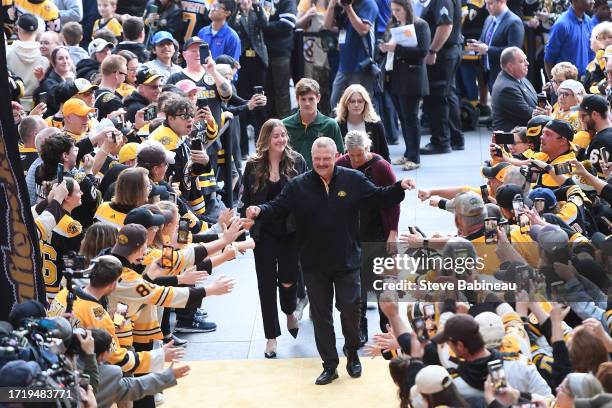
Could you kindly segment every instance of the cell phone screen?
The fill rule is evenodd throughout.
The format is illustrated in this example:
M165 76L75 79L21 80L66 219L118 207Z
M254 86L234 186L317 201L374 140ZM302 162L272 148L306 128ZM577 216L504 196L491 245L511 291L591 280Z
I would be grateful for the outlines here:
M63 164L59 163L57 164L56 173L56 177L58 184L63 182L64 167Z
M188 243L189 237L189 224L188 220L182 219L179 222L179 226L177 238L177 242L181 244L185 244Z
M493 244L498 242L497 231L497 229L498 223L496 218L489 218L485 219L485 243L488 244Z
M201 44L199 48L200 54L200 64L202 64L202 65L206 64L206 61L210 55L210 51L209 46L208 44Z
M172 268L173 264L173 252L174 250L172 246L168 246L164 245L162 251L162 267L167 268Z

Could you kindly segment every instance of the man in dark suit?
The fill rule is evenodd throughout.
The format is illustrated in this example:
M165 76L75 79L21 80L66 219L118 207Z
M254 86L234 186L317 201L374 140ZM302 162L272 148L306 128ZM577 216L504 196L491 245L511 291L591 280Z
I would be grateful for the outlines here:
M531 117L534 109L537 104L537 94L531 83L526 78L529 64L526 56L520 48L516 47L509 47L502 51L500 61L502 70L493 85L492 90L492 109L493 129L498 130L509 131L517 126L525 126Z
M490 92L501 69L500 64L500 57L503 50L511 46L522 47L524 36L524 28L523 23L520 18L513 13L508 7L505 0L486 0L486 7L490 14L486 20L478 42L468 45L472 50L477 52L482 56L481 61L488 87Z

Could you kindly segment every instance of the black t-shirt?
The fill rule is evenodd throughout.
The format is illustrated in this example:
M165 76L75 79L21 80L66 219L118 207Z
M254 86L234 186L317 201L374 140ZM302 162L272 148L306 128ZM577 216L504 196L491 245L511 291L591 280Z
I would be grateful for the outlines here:
M430 28L432 39L433 39L437 26L452 24L453 26L451 33L444 46L456 45L462 43L462 38L461 29L462 23L461 0L431 0L427 7L423 11L421 17L427 22Z
M606 149L605 158L608 162L611 158L612 152L612 128L607 128L597 133L587 148L586 153L586 157L591 161L600 177L603 177L603 172L599 163L601 159L602 155L602 148Z

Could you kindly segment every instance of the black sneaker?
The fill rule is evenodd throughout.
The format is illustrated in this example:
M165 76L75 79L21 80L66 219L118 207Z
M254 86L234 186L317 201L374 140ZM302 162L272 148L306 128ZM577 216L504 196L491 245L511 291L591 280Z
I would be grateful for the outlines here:
M424 147L420 148L420 154L423 155L444 154L449 153L452 151L450 147L444 147L433 145L431 142Z
M174 341L174 346L180 347L184 347L189 342L186 340L182 339L178 337L173 334L171 334L167 336L164 336L163 343L166 344L170 342L170 341Z
M183 322L177 322L175 329L175 332L180 333L204 333L211 332L216 330L217 326L214 322L208 322L204 320L195 320L189 323Z

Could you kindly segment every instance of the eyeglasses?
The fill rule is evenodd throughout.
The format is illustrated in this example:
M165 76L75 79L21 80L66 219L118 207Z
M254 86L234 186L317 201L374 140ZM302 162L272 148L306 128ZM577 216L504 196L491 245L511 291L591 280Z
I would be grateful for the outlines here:
M161 84L156 84L158 85L152 84L146 84L147 87L155 89L162 89L163 87L163 85Z
M128 70L127 68L128 72L137 72L138 68L128 68Z
M558 92L558 96L561 97L569 97L573 96L573 93L569 92Z
M180 114L172 115L170 116L178 117L183 118L181 119L188 120L194 118L194 114L192 113L184 113Z
M121 75L127 76L127 73L120 71L115 71Z
M225 7L221 6L223 5L218 4L214 4L210 6L210 10L225 10Z

